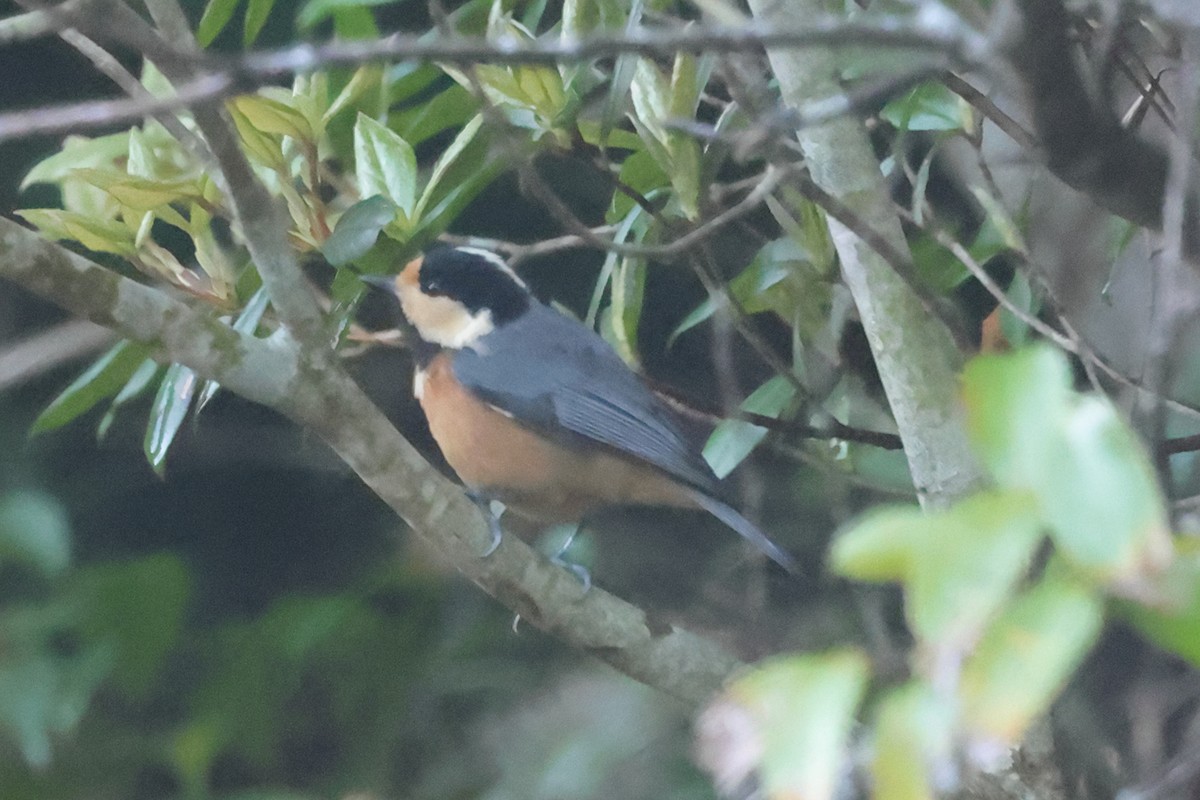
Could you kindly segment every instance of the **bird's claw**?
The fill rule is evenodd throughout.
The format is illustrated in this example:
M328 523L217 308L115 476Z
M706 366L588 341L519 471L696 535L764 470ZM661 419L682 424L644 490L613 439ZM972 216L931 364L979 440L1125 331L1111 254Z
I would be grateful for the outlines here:
M501 544L503 534L499 518L492 508L491 499L481 494L469 491L468 496L479 509L487 521L490 536L490 540L488 545L479 558L487 558L494 554Z
M583 588L583 593L586 594L590 591L592 584L590 573L585 567L577 563L568 561L559 554L550 558L551 562L564 569L572 573L580 582Z
M488 545L480 557L487 558L494 554L499 547L503 538L503 534L498 520L493 516L489 516L489 526L490 540Z

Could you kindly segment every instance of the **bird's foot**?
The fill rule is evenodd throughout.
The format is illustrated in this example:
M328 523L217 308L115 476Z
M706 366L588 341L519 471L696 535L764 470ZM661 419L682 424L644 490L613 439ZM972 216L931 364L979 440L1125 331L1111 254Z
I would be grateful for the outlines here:
M550 558L551 562L575 575L582 585L585 595L590 589L592 584L590 573L585 567L566 558L566 554L579 532L581 526L576 526L566 538L560 547Z
M499 517L492 508L491 498L477 492L468 492L467 496L480 510L487 521L490 535L490 542L480 557L485 559L495 553L501 542L503 535Z

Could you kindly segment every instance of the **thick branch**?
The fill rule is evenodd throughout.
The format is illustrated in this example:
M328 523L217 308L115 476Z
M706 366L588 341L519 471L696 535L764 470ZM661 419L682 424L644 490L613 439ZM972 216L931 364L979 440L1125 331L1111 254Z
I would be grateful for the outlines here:
M117 275L9 221L0 219L0 274L76 314L109 327L131 339L153 345L160 359L181 362L244 397L270 406L317 433L435 551L466 576L531 623L588 652L634 678L693 705L704 701L738 665L733 656L711 641L671 625L655 625L644 611L595 587L585 595L574 576L548 562L515 537L506 537L496 553L480 559L491 538L478 511L456 486L437 474L337 366L317 366L285 338L259 339L239 334L210 316L157 291Z
M922 500L939 506L957 499L977 486L981 476L969 450L958 394L957 371L960 357L946 328L928 313L917 295L876 249L836 218L828 222L847 282L859 310L904 447L913 478ZM815 184L853 212L890 250L907 253L907 244L865 131L857 120L843 118L800 130L797 135ZM787 105L802 108L808 101L837 93L834 59L829 51L815 48L804 50L768 50L769 59ZM818 0L751 0L750 6L758 23L790 30L821 11Z

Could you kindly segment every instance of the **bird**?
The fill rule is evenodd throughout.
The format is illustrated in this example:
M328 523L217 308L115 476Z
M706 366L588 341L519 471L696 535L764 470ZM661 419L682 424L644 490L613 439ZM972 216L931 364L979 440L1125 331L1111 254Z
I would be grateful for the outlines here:
M498 500L509 510L540 523L580 522L593 512L613 506L660 506L699 509L711 514L789 572L797 572L796 560L719 496L720 484L707 461L683 433L677 416L593 329L538 300L518 274L497 253L475 247L435 245L409 262L396 276L363 276L364 281L394 295L412 333L415 368L413 390L441 452L487 518L493 539L488 555L499 545L502 530L490 504Z

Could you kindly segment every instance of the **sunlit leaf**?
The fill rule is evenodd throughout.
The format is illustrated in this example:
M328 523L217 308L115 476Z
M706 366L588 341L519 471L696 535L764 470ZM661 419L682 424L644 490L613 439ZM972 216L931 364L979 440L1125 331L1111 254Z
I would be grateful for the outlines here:
M113 347L70 384L36 419L29 430L31 434L41 433L61 427L88 411L98 402L114 395L122 388L149 355L149 348L139 344L123 341Z
M1043 534L1034 496L1026 493L992 491L974 495L943 511L923 513L909 506L877 510L839 537L830 556L835 570L856 580L899 581L905 587L905 610L914 634L926 645L958 654L966 651L1008 601L1027 572Z
M74 174L91 184L106 191L123 205L139 211L151 211L171 203L186 201L201 198L201 193L195 181L179 180L170 181L138 177L107 170L89 169L77 169ZM176 213L179 227L183 226L182 218Z
M1018 487L1038 484L1049 478L1054 452L1060 448L1061 429L1071 402L1068 371L1065 359L1048 347L1035 347L1004 356L987 356L974 359L966 367L963 377L963 395L968 413L968 427L977 452L996 480L1004 485Z
M620 257L612 279L611 320L618 350L625 362L635 365L640 363L638 352L638 336L645 292L646 266L644 259L629 257Z
M968 415L968 427L980 456L1000 485L1031 491L1037 498L1055 543L1067 558L1097 577L1129 588L1169 562L1171 548L1164 503L1150 462L1134 436L1107 400L1070 393L1065 357L1045 345L1010 354L977 358L964 371L963 386Z
M985 741L1014 746L1031 723L1043 714L1097 640L1103 623L1103 602L1095 593L1060 569L1050 569L1038 584L1012 601L986 633L963 667L960 690L965 724Z
M38 228L41 232L54 239L67 239L77 241L85 247L96 252L106 252L128 257L134 254L136 249L133 235L125 225L59 209L25 209L15 212Z
M734 680L720 697L703 712L698 722L698 759L716 777L718 786L727 791L744 783L752 771L758 774L765 797L831 800L847 768L847 742L870 673L866 656L854 650L839 650L816 655L774 657Z
M259 95L242 95L229 102L255 128L264 133L288 136L302 142L313 142L315 138L314 130L309 120L303 112L277 99Z
M1041 489L1041 501L1055 542L1067 558L1100 576L1127 584L1164 566L1170 559L1172 548L1164 500L1149 459L1133 432L1121 421L1111 403L1098 397L1081 397L1066 420L1059 449L1050 465L1052 472Z
M879 704L874 730L871 769L873 784L872 796L881 800L933 800L937 797L935 773L946 772L952 763L952 734L955 725L954 710L944 693L935 692L928 684L913 682L888 692Z
M111 165L129 151L131 132L122 132L101 137L89 138L71 135L65 139L61 150L40 162L27 173L20 184L21 190L35 183L56 183L68 177L76 170L82 168L98 168Z

